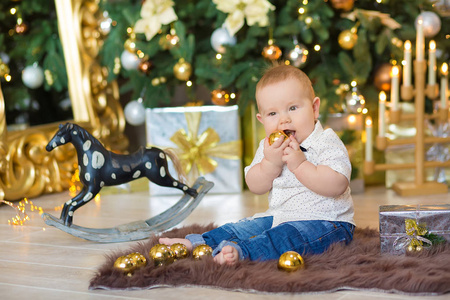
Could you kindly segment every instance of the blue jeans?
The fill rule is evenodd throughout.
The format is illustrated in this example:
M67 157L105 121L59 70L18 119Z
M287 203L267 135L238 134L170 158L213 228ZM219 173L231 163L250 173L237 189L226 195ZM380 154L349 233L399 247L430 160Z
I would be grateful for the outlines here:
M229 223L205 233L201 234L192 234L185 236L195 246L201 244L206 244L213 248L213 256L217 255L225 245L230 245L234 247L238 250L240 259L261 260L279 259L280 255L287 251L295 251L302 255L309 254L320 254L327 250L332 244L342 242L346 244L352 242L355 225L345 222L340 222L319 220L297 221L284 223L272 228L273 217L268 217L243 219L235 223Z

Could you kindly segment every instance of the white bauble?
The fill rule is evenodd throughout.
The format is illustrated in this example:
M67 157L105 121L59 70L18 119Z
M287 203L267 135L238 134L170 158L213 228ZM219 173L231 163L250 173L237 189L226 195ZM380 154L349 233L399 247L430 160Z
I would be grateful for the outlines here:
M145 119L145 109L142 103L142 102L133 100L128 103L127 103L124 109L125 118L128 123L135 126L141 125L144 123Z
M122 53L120 58L123 68L127 70L137 70L138 66L139 66L140 60L138 56L137 55L126 50L125 49Z
M423 23L423 28L424 36L428 38L434 37L440 30L441 28L441 22L440 18L436 13L428 11L425 11L421 13L418 16L415 21L415 27L417 28L418 19L422 17Z
M22 80L23 82L28 88L35 89L39 87L43 84L44 80L44 74L43 70L40 66L35 63L35 64L25 67L25 68L22 72Z
M225 49L224 45L235 45L237 41L235 37L230 35L226 28L218 28L212 33L210 42L213 49L219 53L225 53L226 49Z

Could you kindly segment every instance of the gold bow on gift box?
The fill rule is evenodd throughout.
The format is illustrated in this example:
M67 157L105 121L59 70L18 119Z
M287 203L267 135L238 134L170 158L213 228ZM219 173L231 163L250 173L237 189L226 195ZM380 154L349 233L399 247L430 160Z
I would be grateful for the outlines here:
M242 151L241 140L232 141L219 144L220 140L220 136L214 129L209 127L198 136L198 132L201 118L201 112L190 112L185 114L187 125L187 133L184 129L180 129L173 134L170 140L177 145L179 149L175 149L179 158L184 172L187 174L189 183L192 183L200 175L212 173L217 167L219 163L211 157L227 159L240 159L242 155Z
M397 251L405 247L408 252L421 251L423 248L423 243L425 242L431 246L432 242L427 238L423 237L428 231L424 225L418 225L416 221L412 219L405 219L405 234L397 238L394 242L394 247Z

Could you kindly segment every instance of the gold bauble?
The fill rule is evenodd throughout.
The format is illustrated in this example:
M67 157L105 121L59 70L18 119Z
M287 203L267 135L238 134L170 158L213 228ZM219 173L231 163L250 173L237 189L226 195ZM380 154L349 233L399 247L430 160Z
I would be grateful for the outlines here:
M352 10L354 6L354 0L331 0L331 6L335 9L337 10L348 11Z
M341 47L346 50L351 50L355 46L358 37L356 33L351 30L345 30L341 32L338 37L338 42Z
M293 272L305 267L304 261L300 254L294 251L287 251L280 256L278 263L278 268L281 270L288 272Z
M141 72L145 74L149 74L150 72L154 67L153 63L151 61L147 60L141 60L139 64L138 68Z
M198 246L193 250L192 254L195 260L196 259L200 259L204 256L211 256L213 251L211 247L205 244L203 244Z
M385 63L376 69L374 76L374 84L379 90L386 91L384 92L390 91L391 87L391 78L390 73L392 69L392 68L391 64L387 63Z
M128 256L122 256L118 258L117 258L115 262L113 267L118 270L121 271L129 276L131 276L133 271L136 269L136 265L134 259Z
M269 144L271 145L277 140L281 138L283 138L284 141L288 136L283 130L279 130L270 134L269 139Z
M131 258L134 262L136 268L140 268L146 266L147 264L147 260L145 257L145 256L138 252L135 252L128 255L127 256Z
M158 244L154 246L150 249L149 256L153 261L155 266L160 266L169 265L173 263L174 261L174 254L169 245Z
M423 246L419 245L415 247L415 251L418 252L424 251L423 250Z
M179 37L175 34L168 34L162 36L159 41L159 44L163 50L168 50L178 45L179 41Z
M28 30L28 26L24 23L20 23L22 24L16 24L15 29L14 29L17 34L23 34L27 32Z
M223 106L227 104L229 102L229 98L227 98L225 97L226 93L225 91L220 89L216 89L211 92L211 100L215 105L219 105Z
M407 252L411 253L416 251L416 247L412 245L408 245L407 249L406 247L406 252Z
M267 59L272 60L276 60L281 57L282 53L281 49L278 46L271 44L263 48L262 55Z
M129 38L125 41L124 45L124 49L125 49L131 53L136 53L136 40L133 38Z
M179 243L175 243L170 246L171 250L173 251L175 260L178 260L187 258L189 253L187 247L183 244Z
M191 64L187 62L183 59L181 59L174 65L173 69L174 75L177 79L184 81L186 81L188 80L192 73L192 68Z

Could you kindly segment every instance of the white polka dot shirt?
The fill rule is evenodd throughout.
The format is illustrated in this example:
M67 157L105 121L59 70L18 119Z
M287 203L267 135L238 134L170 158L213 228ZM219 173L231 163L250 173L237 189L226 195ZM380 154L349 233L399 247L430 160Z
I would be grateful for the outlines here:
M353 203L349 188L341 195L335 198L320 195L310 190L300 183L293 173L289 170L285 164L279 177L274 180L272 188L268 196L269 204L269 208L266 212L254 215L253 217L274 216L273 227L285 222L304 220L318 220L341 221L355 224L353 218L354 214ZM337 172L343 174L350 182L351 170L351 166L348 154L344 144L332 129L324 129L318 120L313 131L300 145L306 149L305 155L307 160L315 165L326 165ZM260 143L253 160L251 164L244 169L246 176L251 167L263 160L264 138Z

